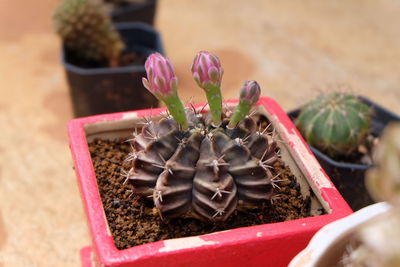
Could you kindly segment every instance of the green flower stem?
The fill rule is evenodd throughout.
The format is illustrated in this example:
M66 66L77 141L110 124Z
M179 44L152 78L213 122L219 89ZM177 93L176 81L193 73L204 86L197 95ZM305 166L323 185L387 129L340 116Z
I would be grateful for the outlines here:
M219 87L210 87L212 88L208 88L205 90L212 117L212 122L213 122L215 126L219 126L221 124L222 106L222 98L221 91Z
M234 128L244 117L248 115L250 110L252 106L252 104L248 102L242 101L241 100L235 109L233 114L230 119L230 121L228 125L229 128Z
M163 100L167 107L171 115L177 122L182 128L184 130L188 129L188 124L185 109L181 101L177 95L173 95L171 96L165 97Z

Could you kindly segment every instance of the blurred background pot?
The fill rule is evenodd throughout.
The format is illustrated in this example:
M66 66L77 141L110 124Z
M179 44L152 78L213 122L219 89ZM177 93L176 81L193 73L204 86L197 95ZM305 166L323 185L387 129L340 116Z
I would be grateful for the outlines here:
M64 48L62 61L65 68L67 80L70 88L70 93L75 117L79 117L98 114L157 107L159 102L143 87L141 79L145 76L144 59L150 54L155 52L164 53L160 34L152 27L143 23L121 23L116 25L116 28L120 33L126 45L128 52L134 52L143 57L143 63L139 65L116 67L85 68L72 63L73 55Z
M367 191L365 185L364 180L366 171L374 165L370 164L357 164L349 162L339 162L330 157L316 148L309 145L310 148L325 171L349 205L354 210L358 210L371 204L375 203ZM378 137L380 136L384 128L392 121L400 121L400 117L392 112L364 97L358 96L359 99L373 109L372 122L372 127L371 132L373 136ZM297 118L300 112L300 108L288 112L289 117L293 120Z
M110 15L113 22L119 23L120 22L142 22L150 25L154 25L154 19L156 11L157 0L137 0L135 1L125 1L129 3L123 3L120 5L113 4L111 7ZM106 0L105 3L120 2L125 2L123 1L116 1Z

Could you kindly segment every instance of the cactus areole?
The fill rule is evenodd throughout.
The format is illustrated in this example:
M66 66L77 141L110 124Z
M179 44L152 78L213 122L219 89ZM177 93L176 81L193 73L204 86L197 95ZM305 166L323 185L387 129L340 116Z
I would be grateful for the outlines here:
M335 92L326 94L322 94L312 101L303 107L296 121L296 126L309 144L316 147L327 154L332 157L341 156L347 156L357 149L358 145L363 144L370 130L371 118L372 114L370 108L355 96L350 94Z
M177 94L177 80L171 63L159 53L149 56L146 63L147 79L143 78L144 86L167 106L169 114L157 122L148 121L144 124L139 134L134 134L132 141L132 151L128 159L132 161L132 167L127 176L133 187L133 193L152 198L159 215L164 218L188 216L211 222L223 222L237 209L250 209L259 208L267 201L271 201L274 178L270 170L274 162L278 159L277 146L265 129L258 128L255 120L248 115L250 109L257 101L260 95L260 86L254 81L247 81L241 91L240 100L230 119L222 111L221 97L208 98L215 102L210 106L210 113L203 113L195 109L185 109ZM207 94L210 90L221 96L220 87L222 72L218 58L207 52L200 52L193 65L200 76L194 75L200 86L210 77L210 81L203 85ZM214 114L218 114L219 122Z

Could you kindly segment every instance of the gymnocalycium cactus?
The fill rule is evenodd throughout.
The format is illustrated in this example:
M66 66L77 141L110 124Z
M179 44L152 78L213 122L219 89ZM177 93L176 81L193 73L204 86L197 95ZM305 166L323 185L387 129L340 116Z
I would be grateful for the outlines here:
M316 147L330 156L348 155L354 151L360 144L364 143L370 129L371 117L371 112L370 108L359 100L356 96L350 94L335 92L326 94L322 94L312 101L303 107L296 121L296 125L306 140L309 144Z
M132 160L132 167L126 176L133 187L133 192L146 197L152 197L159 214L163 217L174 217L189 216L212 222L223 222L237 209L247 209L258 208L271 199L274 179L270 169L278 158L277 145L264 130L258 129L256 122L248 115L251 106L256 103L260 95L260 86L254 81L246 81L241 91L239 104L234 111L231 119L227 118L222 110L222 104L220 88L222 70L218 58L207 52L199 52L192 67L194 78L208 95L210 91L214 92L208 99L214 103L210 105L210 114L193 109L185 109L177 94L177 80L170 61L159 54L149 56L146 63L147 79L143 78L144 86L167 106L170 115L157 122L148 120L142 128L140 134L134 134L132 150L127 160Z
M107 60L111 66L118 65L119 58L125 46L119 34L114 28L102 3L97 0L64 0L57 9L54 15L55 27L57 32L61 37L66 47L75 53L81 58L87 60L93 60L98 61Z
M357 231L353 240L347 247L347 252L342 256L341 263L345 266L376 266L389 267L400 266L400 186L400 123L394 123L387 126L384 131L377 151L375 160L377 165L368 171L366 183L368 190L376 201L386 201L391 204L393 208L390 212L363 225Z

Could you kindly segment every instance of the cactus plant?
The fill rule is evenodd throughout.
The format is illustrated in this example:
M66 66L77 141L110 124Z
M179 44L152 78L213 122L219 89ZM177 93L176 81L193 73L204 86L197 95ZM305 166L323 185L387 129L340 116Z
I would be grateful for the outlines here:
M400 130L400 123L393 123L388 125L385 129L375 155L376 166L368 171L367 176L366 183L368 190L375 200L380 201L387 201L395 206L400 208Z
M97 0L64 0L59 6L55 12L54 17L55 27L57 32L61 37L67 49L71 50L80 58L87 60L102 61L107 60L111 66L118 65L120 56L125 46L119 34L114 28L106 12L102 3Z
M351 94L336 92L330 92L332 93L322 94L312 101L303 107L296 121L296 125L308 143L333 157L341 155L348 155L355 151L359 145L364 143L370 128L372 112L368 106L357 99L357 97Z
M258 128L255 120L248 115L251 106L256 103L260 94L260 86L254 81L246 81L241 91L239 104L233 112L232 118L228 118L222 110L220 86L222 74L222 69L217 57L207 52L200 52L195 59L192 69L195 80L206 92L210 106L210 116L195 109L185 109L181 103L177 94L177 80L170 61L159 54L149 56L146 63L147 79L143 78L144 86L160 100L165 102L171 116L167 116L156 122L149 120L143 125L140 134L134 134L132 150L127 160L132 160L132 166L127 175L134 193L148 197L152 197L158 213L162 218L188 216L211 222L223 222L237 209L248 209L259 208L267 201L271 200L274 178L270 170L274 162L278 159L277 146L265 129Z
M368 171L366 180L368 190L377 201L387 201L394 206L392 211L384 216L371 221L359 228L349 245L347 246L347 250L342 257L341 262L344 266L384 266L382 267L400 266L400 190L399 192L400 178L399 174L400 168L400 123L388 125L382 136L380 145L376 154L376 158L377 166Z
M161 101L163 101L167 106L169 111L183 129L187 129L187 120L183 105L178 96L177 93L178 80L174 73L173 68L170 62L159 53L152 53L148 58L148 60L146 60L145 67L147 73L148 79L144 78L142 79L144 87L148 90Z

